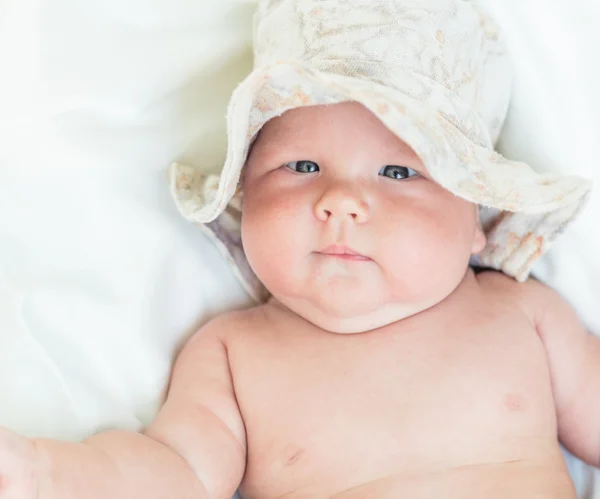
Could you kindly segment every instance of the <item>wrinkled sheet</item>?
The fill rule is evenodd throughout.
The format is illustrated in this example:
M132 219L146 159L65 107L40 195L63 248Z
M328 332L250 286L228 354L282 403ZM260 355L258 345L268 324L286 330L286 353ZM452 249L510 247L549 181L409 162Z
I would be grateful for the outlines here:
M84 2L73 0L0 0L0 321L0 423L25 434L76 440L107 427L138 429L151 420L161 402L172 359L183 341L203 322L221 311L248 305L249 300L217 252L199 231L180 219L169 197L165 167L175 159L216 171L223 161L225 139L224 118L227 96L250 68L251 2L214 0L100 0ZM511 112L500 145L507 156L526 160L539 169L572 172L599 179L595 146L600 132L600 76L596 62L600 38L593 22L600 14L600 5L586 0L535 2L484 0L505 28L518 75ZM600 212L597 192L584 214L535 270L570 300L593 331L600 332L600 236L595 218ZM599 499L598 473L573 460L569 462L581 497Z

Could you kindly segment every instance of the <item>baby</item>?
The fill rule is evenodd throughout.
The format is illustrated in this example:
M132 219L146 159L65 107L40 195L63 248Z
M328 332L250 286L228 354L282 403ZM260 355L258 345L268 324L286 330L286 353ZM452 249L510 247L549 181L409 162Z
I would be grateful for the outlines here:
M78 444L25 439L6 430L0 431L0 499L230 498L238 488L245 499L296 498L575 498L558 441L590 464L600 464L600 341L586 332L569 306L554 291L533 280L520 282L547 243L576 213L590 187L581 179L535 175L525 164L509 162L491 150L507 106L499 98L480 100L487 91L480 78L497 46L497 35L490 21L467 1L280 0L263 3L259 11L257 69L235 92L230 109L229 157L215 194L193 176L180 170L174 187L185 216L208 222L221 215L234 193L243 166L241 234L245 259L271 297L263 305L215 318L190 339L176 360L165 406L143 434L109 430ZM254 283L235 250L234 222L209 225L225 243L249 289ZM507 211L480 222L479 204ZM503 271L473 272L468 262L479 253L480 263ZM418 58L431 74L407 71ZM302 53L284 61L285 50L301 45ZM449 49L461 54L448 67ZM503 74L495 69L495 78L482 80L496 84ZM368 50L385 51L379 59Z

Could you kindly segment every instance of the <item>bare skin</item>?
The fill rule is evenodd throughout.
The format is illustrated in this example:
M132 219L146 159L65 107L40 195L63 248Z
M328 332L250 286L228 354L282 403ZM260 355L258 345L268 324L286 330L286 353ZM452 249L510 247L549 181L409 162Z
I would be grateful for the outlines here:
M557 421L545 348L535 328L535 297L528 298L530 309L523 310L516 301L540 286L518 286L502 276L483 274L476 278L470 270L459 288L442 303L416 316L371 332L353 336L331 334L313 326L276 303L233 316L221 339L227 350L238 403L247 432L248 461L242 488L244 498L365 497L389 498L404 497L570 498L575 496L557 442Z
M429 178L417 155L360 105L348 103L322 108L294 110L266 124L248 160L244 189L243 237L248 260L275 298L262 306L225 315L208 323L186 344L175 363L166 403L144 434L115 431L101 433L79 443L27 439L0 428L0 499L169 499L230 498L239 486L245 499L461 498L572 499L576 496L559 447L559 440L574 454L596 467L600 461L600 340L587 333L567 303L555 292L533 280L521 284L495 271L475 275L468 267L469 257L486 245L474 205L447 192Z

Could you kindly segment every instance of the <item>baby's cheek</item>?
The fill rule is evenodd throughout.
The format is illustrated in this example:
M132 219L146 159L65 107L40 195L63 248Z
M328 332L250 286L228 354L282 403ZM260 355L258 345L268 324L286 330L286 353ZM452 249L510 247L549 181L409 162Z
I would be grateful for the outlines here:
M438 289L443 293L464 271L463 267L467 261L466 253L461 234L457 232L457 226L444 219L445 215L434 209L422 205L413 209L405 209L402 217L397 217L393 226L383 235L386 269L393 280L393 288L400 293L409 293L415 298L425 298L432 288Z
M282 286L287 277L294 273L298 267L298 260L300 253L306 249L306 237L303 223L299 218L298 207L288 200L275 196L265 197L264 201L255 203L255 199L245 207L242 225L242 233L245 251L248 259L257 276L270 288Z
M432 257L434 246L439 246L436 242L436 227L420 216L405 211L402 216L396 216L393 224L386 224L379 229L378 246L379 258L385 270L396 283L396 287L403 287L415 281L415 276L420 274Z

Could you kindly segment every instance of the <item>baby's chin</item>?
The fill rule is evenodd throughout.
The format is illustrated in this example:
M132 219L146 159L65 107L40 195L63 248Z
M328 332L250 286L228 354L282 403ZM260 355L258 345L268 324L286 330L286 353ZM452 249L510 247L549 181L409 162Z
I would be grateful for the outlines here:
M416 307L397 303L393 304L383 302L375 303L372 297L364 296L362 300L355 298L351 300L345 300L341 297L322 300L305 297L282 297L274 296L277 300L301 317L318 327L329 332L341 334L354 334L366 332L381 328L403 319L421 311Z

